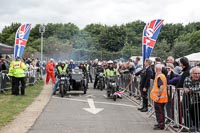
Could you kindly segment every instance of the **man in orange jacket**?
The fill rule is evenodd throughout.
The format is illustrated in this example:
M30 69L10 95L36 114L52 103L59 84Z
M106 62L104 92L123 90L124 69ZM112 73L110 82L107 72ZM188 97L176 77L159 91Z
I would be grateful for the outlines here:
M155 77L153 87L150 94L150 98L154 101L154 106L155 110L156 118L158 124L154 125L154 130L163 130L165 126L165 112L164 108L165 104L166 103L168 102L167 89L167 81L165 76L162 72L162 67L164 67L160 64L157 64L155 67L156 76Z
M51 58L49 62L47 62L46 67L47 76L46 77L46 84L48 84L51 77L52 80L52 83L55 84L55 80L54 71L55 65L52 58Z

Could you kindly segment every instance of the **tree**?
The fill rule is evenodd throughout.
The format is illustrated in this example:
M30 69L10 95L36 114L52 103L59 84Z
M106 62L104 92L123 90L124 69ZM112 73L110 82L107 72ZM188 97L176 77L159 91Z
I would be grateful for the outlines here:
M100 36L99 42L100 48L102 48L109 51L114 52L120 51L123 47L125 43L126 35L125 29L123 27L119 27L115 25L116 26L111 27L107 27L107 29L102 32Z
M140 46L142 43L142 35L145 24L143 21L135 21L133 22L125 24L127 25L122 25L125 29L126 31L128 40L127 41L128 43L133 44L136 46Z
M192 50L192 52L199 52L200 50L200 46L199 48L200 42L200 30L198 31L192 32L189 42L190 43L190 47Z
M72 41L73 43L73 48L78 49L85 49L90 48L93 44L93 40L90 35L86 32L82 31L81 31L76 35L74 36Z
M15 38L15 35L17 30L20 26L22 24L18 23L13 23L9 26L6 26L2 31L1 36L1 40L0 41L5 44L12 46L13 46Z
M189 23L189 24L185 26L185 31L186 33L190 33L200 30L200 22L192 22L194 23Z
M168 57L166 56L172 55L172 52L168 52L170 51L169 45L168 45L166 40L164 40L161 42L156 44L153 50L152 55L152 56L157 57L161 57L159 58L165 59Z
M175 57L173 58L178 58L182 57L191 53L191 49L188 42L184 41L186 42L182 41L178 41L180 42L176 42L173 49L172 48L172 52L173 54L171 55Z
M164 28L162 28L158 38L158 42L163 41L161 40L166 40L168 45L169 45L169 49L170 47L169 51L171 48L172 50L175 42L175 41L178 37L179 36L183 34L184 34L184 28L182 24L167 24L162 27Z

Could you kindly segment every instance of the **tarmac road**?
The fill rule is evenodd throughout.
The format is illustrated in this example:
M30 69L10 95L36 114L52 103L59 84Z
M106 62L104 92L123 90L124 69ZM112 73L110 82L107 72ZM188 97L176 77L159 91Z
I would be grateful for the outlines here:
M62 98L58 95L53 96L43 112L32 127L28 132L31 133L152 133L158 133L165 132L167 133L171 131L153 131L153 125L155 124L155 120L152 118L148 118L148 115L146 113L142 113L137 110L138 106L124 97L115 101L106 97L106 91L103 91L91 89L92 84L90 84L90 88L85 96L80 92L74 92Z

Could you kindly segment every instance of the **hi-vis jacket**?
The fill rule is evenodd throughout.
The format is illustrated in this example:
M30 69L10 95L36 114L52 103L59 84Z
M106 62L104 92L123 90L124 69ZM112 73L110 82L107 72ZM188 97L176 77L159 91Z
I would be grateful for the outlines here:
M90 66L89 64L85 64L84 66L86 67L87 72L89 72Z
M10 66L12 65L14 61L13 60L10 64L8 75L9 76L13 77L14 73L13 75L13 69L14 71L13 67Z
M106 78L107 77L111 76L115 76L119 75L118 71L114 68L113 69L109 69L109 68L104 71L105 73Z
M166 78L164 74L160 74L155 77L155 78L153 87L150 94L150 98L155 102L160 103L166 103L168 102L167 89L167 83ZM158 87L158 81L159 77L162 81L164 89L163 90L159 90L161 89ZM158 96L159 98L159 99L157 102L156 100Z
M60 65L58 68L58 70L59 74L63 74L66 75L67 73L67 65L65 65L63 69Z
M9 76L14 76L12 77L20 78L25 77L26 64L25 66L24 62L20 61L13 61L10 65L9 72Z

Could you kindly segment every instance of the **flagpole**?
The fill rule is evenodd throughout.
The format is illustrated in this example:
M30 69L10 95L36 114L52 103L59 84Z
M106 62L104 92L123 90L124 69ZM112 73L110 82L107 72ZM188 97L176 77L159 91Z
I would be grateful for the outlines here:
M40 63L42 68L43 56L43 35L45 31L45 26L44 25L40 25L39 30L39 31L41 34L41 58ZM42 74L42 69L41 71L41 76Z

